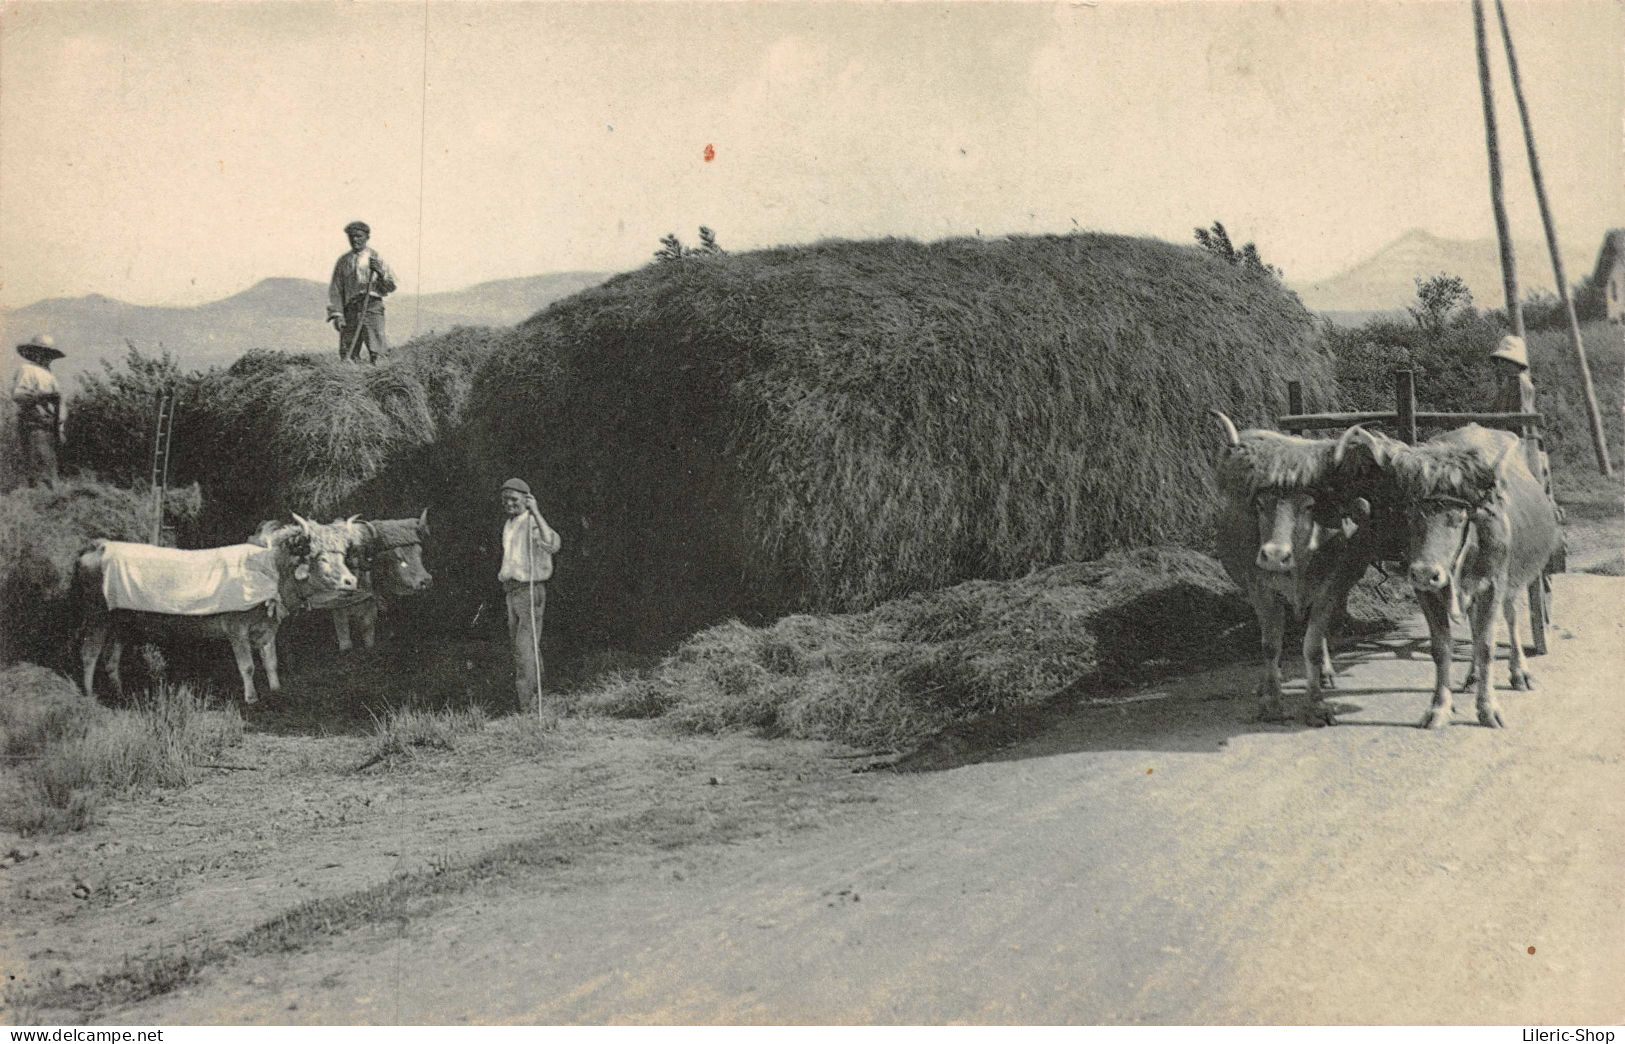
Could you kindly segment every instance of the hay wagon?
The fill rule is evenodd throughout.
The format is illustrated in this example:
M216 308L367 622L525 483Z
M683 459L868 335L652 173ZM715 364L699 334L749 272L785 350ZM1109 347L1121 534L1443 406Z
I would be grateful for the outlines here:
M1356 424L1388 427L1399 440L1409 445L1416 445L1422 427L1451 428L1470 423L1511 430L1538 445L1541 416L1538 412L1438 412L1417 410L1414 370L1397 368L1393 373L1395 407L1389 411L1305 413L1302 384L1296 380L1287 382L1289 412L1277 418L1279 427L1288 434L1299 435L1308 430L1343 429ZM1544 655L1548 650L1546 630L1551 618L1551 574L1566 569L1562 550L1547 563L1541 578L1528 587L1530 629L1535 655ZM1545 494L1552 499L1549 480Z

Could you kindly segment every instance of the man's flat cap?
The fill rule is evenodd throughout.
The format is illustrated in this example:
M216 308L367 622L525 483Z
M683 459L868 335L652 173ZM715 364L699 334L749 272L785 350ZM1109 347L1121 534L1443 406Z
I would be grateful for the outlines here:
M524 495L531 495L531 490L527 483L518 478L510 478L501 487L501 491L514 491Z
M359 221L354 221L345 226L344 231L347 234L355 231L359 231L370 236L370 228L365 222Z

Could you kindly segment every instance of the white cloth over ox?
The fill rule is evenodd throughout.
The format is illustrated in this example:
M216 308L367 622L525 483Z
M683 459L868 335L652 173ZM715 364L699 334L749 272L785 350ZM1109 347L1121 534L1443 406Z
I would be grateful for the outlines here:
M248 610L277 599L278 592L275 551L255 545L243 544L203 550L181 550L144 544L108 541L103 547L103 593L108 607L178 615L201 615Z

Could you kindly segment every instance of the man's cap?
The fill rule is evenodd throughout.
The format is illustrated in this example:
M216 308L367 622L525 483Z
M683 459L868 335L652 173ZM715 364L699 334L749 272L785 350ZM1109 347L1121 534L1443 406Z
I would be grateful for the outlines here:
M1492 359L1498 358L1508 360L1523 369L1529 369L1527 349L1524 339L1514 335L1505 335L1500 341L1495 349L1489 354Z
M352 232L359 231L370 236L370 227L364 221L353 221L345 226L344 231L347 235Z
M32 361L51 361L65 357L65 353L55 347L54 340L50 335L40 334L28 341L17 345L16 350L23 357Z
M524 495L531 495L531 490L527 483L518 478L509 478L501 487L501 491L514 491Z

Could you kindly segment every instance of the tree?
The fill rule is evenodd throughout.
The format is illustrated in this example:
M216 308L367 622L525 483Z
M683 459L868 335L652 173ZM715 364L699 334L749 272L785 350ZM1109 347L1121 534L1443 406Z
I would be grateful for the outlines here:
M1263 262L1255 244L1250 242L1245 244L1238 250L1234 245L1222 223L1216 220L1210 229L1196 228L1194 232L1196 241L1209 254L1230 264L1240 266L1252 274L1268 275L1278 280L1282 278L1282 271L1277 267Z
M697 253L712 255L724 253L717 240L714 231L706 226L699 226L699 233L701 246L697 249Z
M1442 273L1426 280L1415 278L1417 305L1407 309L1419 328L1427 333L1436 334L1447 328L1455 314L1471 306L1473 300L1471 292L1463 280L1457 276Z
M661 262L668 262L680 260L687 252L675 232L669 233L660 240L661 248L654 252L654 257Z

